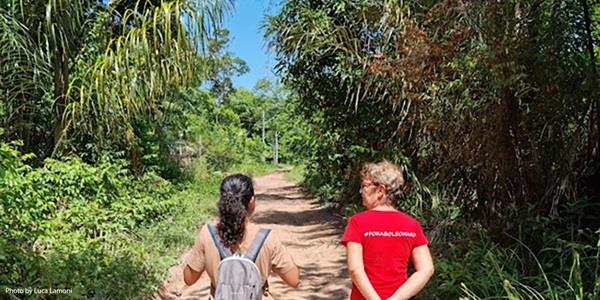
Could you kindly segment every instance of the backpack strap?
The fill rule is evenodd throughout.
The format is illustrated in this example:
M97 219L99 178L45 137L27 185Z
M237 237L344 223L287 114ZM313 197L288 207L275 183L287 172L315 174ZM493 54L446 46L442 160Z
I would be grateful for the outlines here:
M211 224L207 224L207 227L216 247L218 250L220 257L221 260L228 257L232 255L231 251L223 246L219 238L215 227Z
M272 229L261 228L256 235L251 245L245 255L245 257L255 262L259 252L263 245L266 239L270 233Z

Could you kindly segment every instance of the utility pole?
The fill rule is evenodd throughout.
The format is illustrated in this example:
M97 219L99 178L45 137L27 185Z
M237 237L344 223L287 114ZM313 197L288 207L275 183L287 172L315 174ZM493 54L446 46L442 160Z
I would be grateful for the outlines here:
M262 141L264 145L265 142L265 113L263 109L262 114Z
M279 133L280 132L276 131L274 133L274 143L273 160L274 164L278 164L279 163L278 158L278 139Z

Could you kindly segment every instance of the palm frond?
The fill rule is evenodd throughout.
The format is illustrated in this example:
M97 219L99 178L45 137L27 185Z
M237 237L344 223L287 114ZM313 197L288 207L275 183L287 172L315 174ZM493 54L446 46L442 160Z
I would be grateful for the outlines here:
M66 127L60 142L66 142L66 133L73 131L82 131L92 133L100 131L111 136L124 137L126 143L131 143L130 135L123 135L123 130L131 127L131 121L142 114L151 114L164 99L173 93L192 85L202 78L205 71L200 59L203 50L208 40L222 22L226 11L231 8L231 1L202 1L174 1L162 3L141 13L134 8L126 10L121 17L120 25L124 34L108 41L105 51L94 61L89 63L85 70L70 82L68 93L68 103L63 115L63 119ZM109 9L107 16L112 15Z

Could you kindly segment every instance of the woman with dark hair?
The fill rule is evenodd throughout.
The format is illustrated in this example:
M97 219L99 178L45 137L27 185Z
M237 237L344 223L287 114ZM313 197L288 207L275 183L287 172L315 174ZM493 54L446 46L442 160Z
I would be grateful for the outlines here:
M220 188L220 199L218 205L219 220L216 226L216 233L221 244L232 253L247 253L255 237L259 232L261 228L250 221L250 217L257 206L251 177L241 174L227 176L222 182ZM211 280L211 295L214 296L218 267L221 260L221 256L210 232L209 225L204 225L200 231L193 247L188 254L184 261L184 281L187 285L191 285L197 281L205 269ZM283 245L273 234L268 234L256 258L255 262L264 283L265 296L268 296L267 280L271 270L280 276L285 283L293 287L297 287L299 283L299 271L292 258Z
M401 170L394 164L384 161L383 162L366 164L361 171L361 192L362 204L367 210L356 214L349 219L347 227L341 241L347 247L347 260L348 268L352 282L351 300L361 300L365 299L374 300L386 299L391 300L406 300L416 295L426 284L434 272L433 262L427 244L427 240L418 221L395 208L394 204L401 200L403 194L404 180ZM408 261L412 261L415 272L408 276Z

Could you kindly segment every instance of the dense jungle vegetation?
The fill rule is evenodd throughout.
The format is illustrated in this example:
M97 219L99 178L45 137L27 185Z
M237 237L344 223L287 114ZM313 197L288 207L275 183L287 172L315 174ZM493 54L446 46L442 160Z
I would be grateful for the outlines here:
M252 90L233 88L232 76L249 71L246 63L227 51L228 32L222 25L224 15L233 9L233 3L226 1L72 1L68 0L0 1L0 261L0 298L148 299L156 290L168 269L194 240L197 227L212 217L222 174L239 171L257 175L269 170L275 132L279 134L279 160L289 163L296 159L294 153L307 134L307 128L293 112L296 101L281 85L261 79ZM28 287L70 289L70 293L62 295L6 293L6 288L15 289Z
M197 226L212 217L220 179L227 172L265 173L270 167L274 135L280 134L280 160L304 169L304 186L326 206L348 215L360 210L359 169L364 162L385 159L401 164L409 181L404 200L397 205L422 221L435 256L436 274L417 299L600 299L600 62L600 2L596 0L528 0L490 1L290 0L281 2L281 11L265 20L266 38L275 52L282 84L261 79L252 90L233 87L232 77L249 70L244 62L227 51L228 31L222 26L224 16L234 8L231 0L121 0L0 0L0 297L17 297L4 294L5 288L40 286L73 289L66 298L148 299L185 246L192 243Z
M385 158L403 165L409 182L406 197L398 206L423 220L436 258L436 275L418 299L598 299L600 295L599 229L600 225L600 78L598 74L600 49L600 2L591 0L452 1L288 0L277 15L269 17L266 36L277 54L278 69L284 81L298 96L302 105L298 107L311 125L314 141L306 165L305 185L327 205L352 213L360 208L358 189L360 164Z

